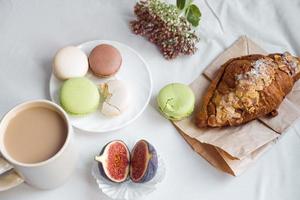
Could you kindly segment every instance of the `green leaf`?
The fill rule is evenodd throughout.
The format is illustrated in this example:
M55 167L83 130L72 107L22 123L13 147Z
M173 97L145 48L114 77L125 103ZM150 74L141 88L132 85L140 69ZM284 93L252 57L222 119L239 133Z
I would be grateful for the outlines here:
M195 27L197 27L199 24L200 19L201 15L201 13L198 7L194 4L193 4L189 6L186 11L186 16L188 21Z
M186 0L177 0L177 8L181 9L180 10L184 9L186 2Z

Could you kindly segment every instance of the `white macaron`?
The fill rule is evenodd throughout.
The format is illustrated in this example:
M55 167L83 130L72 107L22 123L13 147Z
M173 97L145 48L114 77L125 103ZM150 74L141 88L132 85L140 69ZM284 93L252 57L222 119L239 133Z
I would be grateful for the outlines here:
M102 104L101 111L104 115L111 116L115 116L119 115L125 111L128 108L130 100L130 96L127 84L123 81L119 80L109 80L109 81L100 85L101 96L102 96L104 100L103 100Z
M68 46L59 50L56 54L53 61L53 72L56 76L58 78L62 80L64 80L77 77L81 77L85 76L87 72L89 67L87 55L80 49L78 47L72 46Z

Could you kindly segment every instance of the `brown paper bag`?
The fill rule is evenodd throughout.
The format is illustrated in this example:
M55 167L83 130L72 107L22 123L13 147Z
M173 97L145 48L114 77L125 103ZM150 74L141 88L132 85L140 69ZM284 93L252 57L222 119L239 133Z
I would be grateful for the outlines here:
M300 103L296 104L300 98L296 98L296 93L300 92L300 83L295 88L282 103L279 109L279 115L274 118L262 118L253 121L241 126L235 127L200 129L196 127L193 121L193 116L177 122L173 122L176 127L187 142L191 145L193 149L215 167L223 171L233 175L239 175L244 171L264 153L274 142L300 115ZM196 102L199 103L201 98L206 91L210 81L214 76L219 67L229 59L235 57L251 54L266 54L266 52L256 44L246 37L242 36L230 47L216 58L195 81L193 81L190 85L195 94Z

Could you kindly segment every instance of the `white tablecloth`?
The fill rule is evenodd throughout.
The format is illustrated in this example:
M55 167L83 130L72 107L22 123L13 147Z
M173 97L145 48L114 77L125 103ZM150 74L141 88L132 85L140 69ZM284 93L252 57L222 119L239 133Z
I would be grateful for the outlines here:
M48 191L41 191L24 184L14 189L0 193L0 200L49 200L58 199L87 200L108 199L98 189L90 173L93 156L98 153L103 145L107 142L114 139L135 140L145 138L154 144L167 165L167 174L164 180L154 192L144 199L183 199L194 200L198 199L213 200L225 199L262 200L270 199L275 200L295 200L300 199L300 124L291 127L286 135L252 167L245 173L237 178L223 173L210 166L206 161L196 154L180 136L172 125L157 112L155 98L160 88L168 83L175 82L190 83L218 53L228 46L241 35L247 35L268 51L272 52L288 50L293 53L300 55L300 0L207 0L208 4L203 0L194 0L200 7L203 15L201 23L200 34L202 39L199 45L199 51L192 57L182 57L168 62L161 56L156 47L141 37L132 34L127 23L134 18L132 9L136 1L124 0L56 0L41 1L37 0L0 0L0 112L1 116L16 104L29 99L45 98L49 99L48 87L51 70L51 61L55 52L60 48L67 45L76 44L95 39L104 39L115 40L126 44L139 51L148 63L153 76L154 88L150 104L142 115L132 124L121 130L105 134L89 134L77 131L75 137L80 156L76 171L66 184L54 190Z

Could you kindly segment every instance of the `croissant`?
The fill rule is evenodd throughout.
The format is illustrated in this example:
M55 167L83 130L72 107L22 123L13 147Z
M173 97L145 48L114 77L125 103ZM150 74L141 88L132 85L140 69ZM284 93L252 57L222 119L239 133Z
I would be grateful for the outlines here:
M300 58L292 56L290 53L286 52L282 54L277 53L266 56L257 54L244 56L235 58L229 60L220 67L215 78L211 83L205 95L203 96L201 104L195 116L195 122L198 127L212 127L235 126L245 123L265 115L276 116L277 112L276 110L280 105L287 94L291 91L294 84L300 77Z

